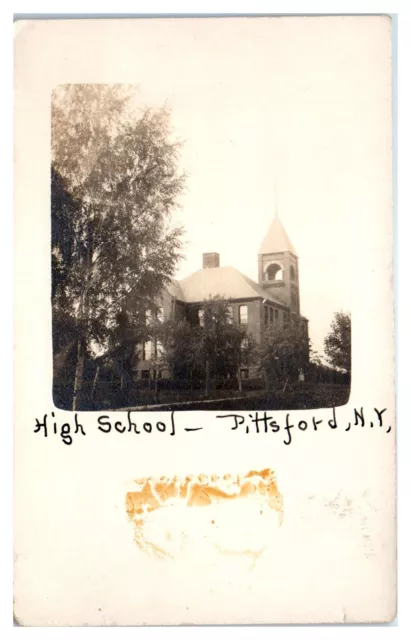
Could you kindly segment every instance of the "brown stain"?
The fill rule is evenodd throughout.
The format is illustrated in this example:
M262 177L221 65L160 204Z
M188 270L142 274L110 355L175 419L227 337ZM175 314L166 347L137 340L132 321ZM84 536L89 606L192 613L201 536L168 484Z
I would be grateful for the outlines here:
M241 486L240 489L239 498L243 498L247 497L256 493L256 487L253 483L246 481L248 482L244 482Z
M264 480L269 479L273 472L269 469L268 468L261 471L257 471L253 470L247 473L245 477L247 478L254 477L260 477Z
M257 486L257 490L259 494L264 496L266 492L266 488L265 484L261 481L259 481Z
M208 487L203 487L198 484L194 484L191 488L190 495L187 502L187 506L190 507L196 506L197 507L202 507L210 505L212 502L211 498L208 493L206 489Z
M182 478L175 477L171 480L163 476L158 481L148 478L136 480L136 484L141 487L139 491L128 492L126 496L126 508L128 516L135 528L135 539L141 550L150 551L161 558L169 555L158 547L145 541L143 532L146 514L154 511L166 505L171 500L182 501L188 507L206 507L216 502L244 499L254 495L258 495L265 498L270 509L278 511L281 525L283 502L278 489L274 472L270 469L264 469L260 471L250 470L242 479L237 475L234 479L229 473L221 477L214 474L210 478L204 474ZM217 485L222 480L227 489L222 489Z
M211 486L207 484L205 485L194 484L191 489L190 499L187 504L190 506L206 506L206 504L212 504L216 499L223 500L232 500L239 496L235 494L230 494L216 487Z
M126 497L127 511L129 515L135 513L143 513L145 507L151 511L160 507L160 503L153 493L153 492L148 479L144 485L141 491L128 492Z
M166 502L168 499L178 497L179 493L177 488L174 482L161 482L161 481L154 484L154 489L158 495L162 503Z
M191 479L188 475L185 479L184 483L182 485L179 490L179 497L183 499L187 499L188 487Z

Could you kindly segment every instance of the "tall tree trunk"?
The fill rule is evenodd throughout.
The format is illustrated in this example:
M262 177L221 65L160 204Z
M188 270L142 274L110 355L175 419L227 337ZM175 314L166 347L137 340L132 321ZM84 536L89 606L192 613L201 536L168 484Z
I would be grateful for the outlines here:
M155 401L158 405L159 401L159 391L158 378L159 370L157 366L156 365L155 372Z
M237 377L238 379L238 389L240 393L241 393L243 389L242 388L241 368L242 367L238 367Z
M77 352L77 358L73 394L72 410L73 412L77 411L80 405L82 385L83 381L84 363L85 356L84 353L84 349L81 337L78 339Z
M83 380L85 353L83 338L84 334L80 331L77 344L77 358L73 394L72 411L77 411L80 405L81 395ZM86 300L87 284L81 294L78 314L77 319L77 327L82 327L82 322L86 316Z
M207 398L210 394L210 362L208 357L207 357L205 365L205 374L206 378L205 383L205 395Z
M93 381L92 389L91 394L91 402L93 405L94 401L94 398L96 386L99 374L100 366L98 365L96 369L96 372Z

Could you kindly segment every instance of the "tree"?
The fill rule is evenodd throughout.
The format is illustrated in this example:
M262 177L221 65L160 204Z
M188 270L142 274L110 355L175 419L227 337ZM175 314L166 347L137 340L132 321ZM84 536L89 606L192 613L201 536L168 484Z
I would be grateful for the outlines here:
M251 362L254 345L252 338L247 335L246 329L233 323L232 315L229 302L218 296L203 301L201 307L196 311L200 313L200 324L191 324L186 321L175 322L170 320L163 325L163 336L164 352L172 377L192 380L196 378L204 381L206 396L210 395L211 380L218 377L222 378L239 376L241 366ZM241 389L241 377L239 377L239 386Z
M66 286L73 263L74 257L73 247L74 239L74 227L76 216L79 212L81 203L75 200L67 188L67 182L52 166L51 177L51 224L52 242L52 300L58 307L64 309L66 301L60 298L66 294Z
M244 328L240 328L242 335L240 345L240 350L236 352L236 364L238 385L238 389L241 393L243 389L242 376L241 371L243 367L247 369L251 366L256 365L258 356L258 348L256 343L254 337L247 333Z
M264 338L260 347L260 365L263 371L267 392L271 386L281 384L284 388L290 380L297 380L299 371L307 365L309 345L305 325L299 319L291 320L285 326L281 327L276 325L268 326L265 331Z
M164 359L170 372L172 380L187 380L191 378L198 365L195 361L195 349L194 328L185 320L176 321L170 318L164 322L161 328L160 338L164 348Z
M202 302L202 320L198 335L201 358L205 368L205 395L209 396L211 379L215 377L225 377L229 375L234 376L237 372L241 347L241 341L246 336L241 327L234 325L231 310L226 300L218 296L216 296Z
M351 315L342 311L334 313L329 333L326 337L324 343L324 350L328 360L332 367L345 372L350 376L351 370Z
M52 324L53 346L53 394L57 405L62 405L67 409L70 405L70 388L73 388L76 364L77 326L73 315L70 311L67 296L67 284L73 260L73 242L74 234L73 225L79 205L67 189L67 183L58 172L52 169L51 179L52 235L52 297L53 313Z
M135 95L130 87L101 85L65 85L54 92L52 102L52 224L53 317L58 313L75 319L77 349L72 408L77 409L81 390L85 356L98 350L103 353L122 341L121 331L125 331L128 343L132 338L138 341L144 335L145 327L139 308L148 304L150 299L159 294L174 272L180 256L182 229L170 224L170 214L176 208L184 186L185 176L178 170L180 143L171 139L170 114L166 109L138 111L135 106Z

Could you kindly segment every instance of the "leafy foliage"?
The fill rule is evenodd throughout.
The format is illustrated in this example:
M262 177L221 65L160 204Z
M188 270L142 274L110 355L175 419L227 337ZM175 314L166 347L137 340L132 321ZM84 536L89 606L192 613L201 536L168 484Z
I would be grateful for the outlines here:
M196 359L195 340L193 334L194 329L186 320L176 321L169 319L164 322L161 332L161 337L164 348L164 358L173 379L189 379L192 375L195 368L196 370Z
M305 324L301 321L297 319L289 322L286 326L282 327L275 325L267 327L264 335L264 339L260 348L260 355L261 367L270 386L275 385L288 378L292 380L296 380L300 369L306 366L308 359L308 351L309 347L307 334Z
M163 339L165 354L172 377L190 379L196 378L205 380L213 378L236 377L241 365L248 366L252 361L254 346L253 340L247 333L246 328L233 324L229 303L220 297L216 296L204 301L201 306L203 314L203 323L194 326L186 321L174 322L170 320L163 325Z
M185 176L178 171L180 143L171 140L170 113L164 109L139 112L136 108L132 89L123 86L93 85L64 85L52 95L52 262L53 282L52 297L54 318L68 316L75 319L82 354L99 348L101 352L140 338L144 329L141 315L136 311L158 294L174 272L181 255L181 229L170 224L170 213L176 208L184 186Z
M340 311L334 314L329 334L326 337L324 343L324 350L329 362L332 366L349 374L351 373L351 314Z

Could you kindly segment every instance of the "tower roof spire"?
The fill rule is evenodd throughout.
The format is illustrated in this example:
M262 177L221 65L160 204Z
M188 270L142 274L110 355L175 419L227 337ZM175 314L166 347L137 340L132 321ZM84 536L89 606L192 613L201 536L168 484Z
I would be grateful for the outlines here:
M296 256L298 255L282 224L278 216L274 218L260 247L259 254L265 254L289 252Z
M275 199L274 214L274 218L260 247L259 254L264 254L290 252L297 257L296 251L285 230L280 220L278 202L278 192L276 186L276 181L274 180Z

